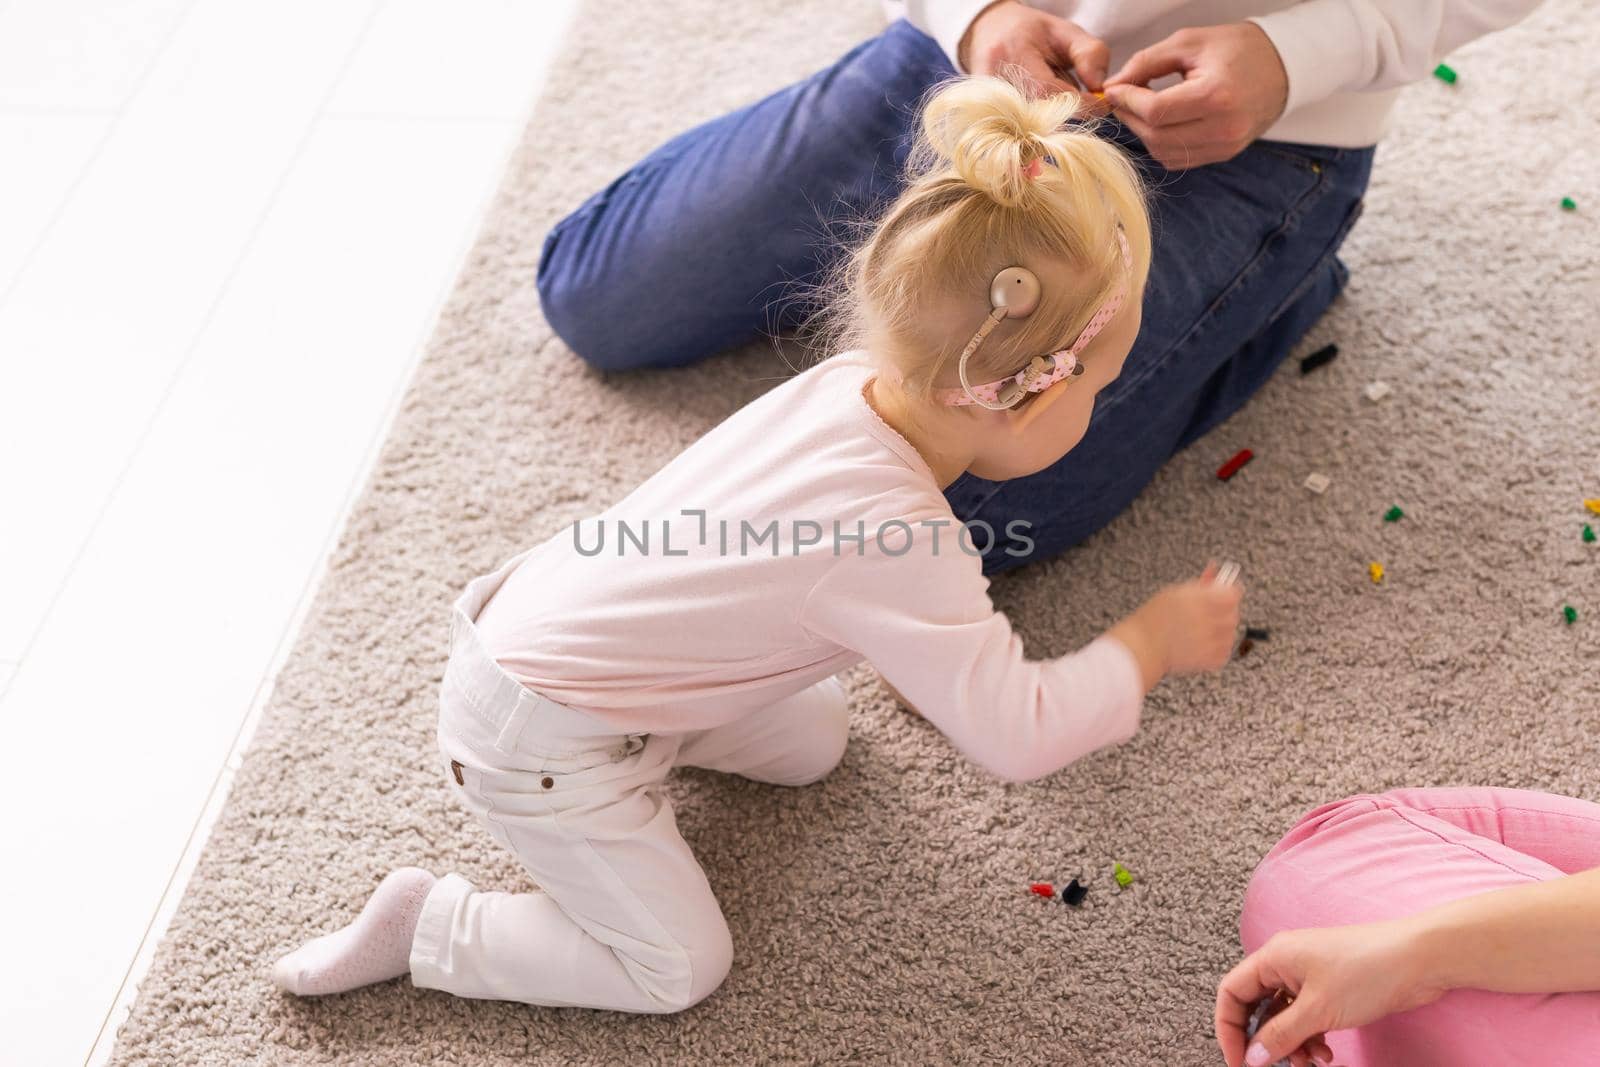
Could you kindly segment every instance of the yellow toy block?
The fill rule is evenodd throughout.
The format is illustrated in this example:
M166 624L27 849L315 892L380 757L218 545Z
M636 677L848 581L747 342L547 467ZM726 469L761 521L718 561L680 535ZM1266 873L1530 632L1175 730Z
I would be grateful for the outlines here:
M1385 574L1385 570L1382 564L1377 562L1370 562L1368 569L1369 575L1373 583L1377 584L1382 582Z

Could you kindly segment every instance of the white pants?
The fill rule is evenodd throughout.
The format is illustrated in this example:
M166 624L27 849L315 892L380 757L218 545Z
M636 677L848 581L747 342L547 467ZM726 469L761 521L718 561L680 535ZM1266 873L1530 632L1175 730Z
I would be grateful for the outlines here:
M525 689L492 660L472 622L518 560L472 582L455 607L450 658L442 691L439 739L450 786L497 840L517 856L538 888L528 893L479 892L457 874L439 879L425 902L410 953L413 983L469 997L652 1013L682 1011L717 989L729 970L732 952L729 931L703 871L679 832L661 781L677 765L704 767L782 785L804 785L822 778L840 762L849 728L843 688L832 678L733 723L688 735L620 735L597 719Z

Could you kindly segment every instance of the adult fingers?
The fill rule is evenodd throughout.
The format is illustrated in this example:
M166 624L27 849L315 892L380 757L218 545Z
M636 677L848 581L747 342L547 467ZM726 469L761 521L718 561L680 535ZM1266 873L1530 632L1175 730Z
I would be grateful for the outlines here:
M1173 73L1185 72L1193 60L1186 36L1180 31L1135 53L1124 63L1123 67L1107 80L1108 84L1130 84L1142 86L1157 78Z
M1078 114L1083 117L1102 118L1109 114L1112 110L1109 101L1096 91L1083 91L1081 95L1081 105Z
M1320 1040L1315 1038L1310 1040L1298 1050L1291 1054L1290 1061L1292 1067L1323 1067L1332 1063L1332 1052Z
M1169 171L1182 170L1231 157L1231 153L1225 153L1207 147L1210 139L1204 134L1208 123L1202 120L1167 126L1154 126L1132 115L1126 115L1119 109L1114 109L1119 120L1140 139L1149 155Z
M1050 24L1051 40L1062 59L1069 63L1077 78L1091 91L1101 91L1106 77L1109 60L1109 48L1104 42L1071 23L1064 20L1052 20Z
M1216 1038L1224 1056L1227 1067L1241 1067L1245 1054L1248 1038L1248 1024L1252 1010L1251 1006L1224 999L1220 992L1214 1016L1214 1029Z
M1203 77L1192 77L1160 91L1153 91L1141 85L1127 84L1109 85L1106 90L1107 96L1119 113L1132 115L1153 126L1173 125L1206 118L1213 113Z
M1258 1005L1267 998L1278 998L1282 994L1292 995L1300 989L1300 976L1291 972L1282 961L1286 956L1284 937L1279 934L1234 966L1219 982L1214 1013L1216 1035L1229 1067L1240 1067L1245 1060L1248 1024Z
M1215 1033L1228 1067L1240 1067L1246 1050L1248 1024L1256 1005L1265 997L1276 991L1267 985L1258 964L1259 952L1238 963L1219 983L1214 1011L1214 1023Z
M1076 90L1066 81L1053 69L1045 55L1037 49L1030 48L1004 69L1004 76L1022 89L1030 96L1044 96Z
M1324 1029L1320 1006L1313 998L1302 995L1286 1008L1266 1022L1258 1031L1246 1054L1246 1063L1251 1067L1264 1067L1294 1053L1310 1040L1320 1036Z

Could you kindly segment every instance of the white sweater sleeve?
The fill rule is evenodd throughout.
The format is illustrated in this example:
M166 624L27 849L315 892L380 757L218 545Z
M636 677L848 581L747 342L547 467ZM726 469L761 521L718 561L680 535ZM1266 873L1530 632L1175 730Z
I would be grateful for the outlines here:
M1339 92L1387 90L1425 78L1445 55L1464 44L1520 20L1535 8L1539 0L1304 0L1279 11L1251 18L1268 36L1278 52L1288 76L1286 113Z
M960 64L958 52L960 42L973 20L997 0L905 0L905 16L911 24L935 40L945 52L959 72L968 73Z
M945 531L937 556L926 550L929 530L919 529L914 550L898 558L845 556L835 563L810 594L799 621L813 635L859 653L966 757L1005 780L1027 781L1047 776L1098 748L1129 739L1137 728L1144 696L1137 660L1120 641L1103 636L1075 653L1047 661L1028 660L1006 617L994 609L978 559L959 551L952 531Z

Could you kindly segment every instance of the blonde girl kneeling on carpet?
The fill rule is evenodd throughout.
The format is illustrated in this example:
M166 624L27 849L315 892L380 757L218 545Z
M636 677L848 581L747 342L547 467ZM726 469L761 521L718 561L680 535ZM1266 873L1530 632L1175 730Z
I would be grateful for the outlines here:
M911 181L847 264L842 298L856 348L821 362L737 412L612 508L472 581L456 605L438 729L446 782L499 842L516 854L538 888L523 893L481 892L460 877L407 868L390 873L352 924L289 953L273 971L280 987L301 995L330 994L409 973L416 985L465 996L638 1012L678 1012L715 991L731 966L731 937L707 879L679 832L661 782L675 766L697 766L794 787L818 781L839 763L846 745L849 710L835 674L865 659L966 756L1006 780L1035 780L1136 731L1143 695L1165 675L1219 668L1229 657L1241 590L1205 576L1164 589L1086 648L1054 660L1031 660L989 597L978 554L999 531L960 527L941 491L966 470L989 480L1024 476L1054 463L1084 435L1097 393L1117 376L1138 330L1151 239L1138 175L1117 148L1070 121L1080 101L1069 94L1031 102L996 78L948 83L928 100Z

